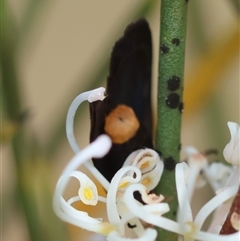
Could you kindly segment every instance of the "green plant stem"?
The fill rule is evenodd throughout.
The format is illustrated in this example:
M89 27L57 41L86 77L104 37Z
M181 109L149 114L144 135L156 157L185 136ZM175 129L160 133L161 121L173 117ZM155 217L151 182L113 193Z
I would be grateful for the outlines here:
M12 20L9 14L8 9L5 8L3 18L3 43L2 59L3 93L5 108L6 116L9 121L16 121L21 114L22 108L19 91L19 83L17 77L15 62L16 44L16 36L11 32L12 28ZM16 168L16 186L18 193L18 202L23 210L26 220L28 227L29 233L31 240L38 241L44 240L40 225L38 216L34 201L32 195L25 187L23 183L24 178L21 171L27 158L25 154L27 149L25 144L25 140L22 127L20 128L16 134L12 141L12 147Z
M185 46L186 34L187 6L187 1L183 0L161 0L161 7L160 40L159 60L158 101L157 127L156 144L157 149L161 152L164 159L165 167L161 181L156 189L157 193L163 194L170 207L170 211L165 216L171 219L175 219L177 211L177 195L175 187L175 166L179 160L181 121L181 110L183 83ZM170 241L177 240L177 235L158 228L158 240L166 240ZM171 79L175 79L175 83L179 81L179 87L177 88L169 85Z
M2 102L5 116L8 122L18 122L18 127L11 141L11 147L15 166L16 178L16 196L15 203L22 209L29 235L29 240L34 241L44 241L48 240L45 235L42 222L41 222L38 208L37 199L34 193L34 188L33 184L34 176L27 175L26 171L28 166L33 160L32 156L29 153L29 143L33 143L33 139L29 140L26 137L27 126L26 129L19 119L23 111L22 105L23 101L23 94L21 93L20 82L18 76L16 64L16 59L18 48L19 35L15 25L9 9L4 1L2 5L3 9L2 24L3 25L2 32L2 80L2 88L3 100ZM62 233L61 229L58 233ZM67 241L67 238L63 239ZM62 240L58 238L57 240ZM49 215L48 211L47 215Z

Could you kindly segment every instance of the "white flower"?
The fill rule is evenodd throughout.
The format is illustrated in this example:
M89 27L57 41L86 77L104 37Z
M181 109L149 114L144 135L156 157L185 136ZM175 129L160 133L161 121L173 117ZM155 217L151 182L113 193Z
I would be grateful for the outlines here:
M146 186L148 191L152 190L156 187L160 180L163 170L164 165L162 160L160 159L159 154L155 151L151 149L147 148L139 150L138 150L131 153L124 163L123 167L124 166L135 166L139 168L141 172L142 175L141 182L144 186Z
M185 172L185 176L189 179L188 184L189 182L188 194L189 200L192 197L194 190L195 187L201 187L205 184L205 180L201 177L200 172L202 170L207 166L207 161L205 157L201 154L200 154L196 148L192 147L187 147L185 150L186 153L188 157L188 164L191 170L191 172Z
M62 175L57 184L54 195L53 201L53 205L55 213L63 220L79 227L105 235L109 234L114 228L110 223L105 223L98 219L90 217L86 212L75 209L71 204L77 201L81 201L88 205L96 205L99 199L103 202L104 198L98 196L97 190L95 185L84 173L74 170L77 168L91 157L93 157L95 153L97 157L101 157L107 153L111 146L111 141L109 137L105 135L102 135L87 147L76 155L69 163L64 170ZM67 186L68 182L71 177L74 177L78 179L80 183L79 196L72 197L67 201L63 198L63 194Z
M233 172L233 167L222 164L224 163L219 162L216 162L212 163L203 171L207 172L208 177L211 184L214 190L215 191L216 191L221 188L223 188L226 184L227 181Z
M143 194L143 187L138 184L134 184L129 187L124 194L124 198L127 208L131 211L133 216L137 217L146 222L178 234L182 235L184 240L189 241L197 240L206 241L238 241L239 236L239 232L231 235L220 235L207 232L201 231L202 226L207 217L218 207L226 201L233 197L237 193L238 186L228 187L220 193L219 193L203 206L194 219L193 217L190 203L192 190L195 184L191 183L196 181L196 177L202 167L199 163L200 159L191 157L192 168L185 163L179 163L176 167L176 183L178 198L179 207L178 220L177 222L173 221L161 216L161 208L164 203L147 205L143 206L139 205L136 200L132 199L133 193L137 190ZM194 159L197 163L193 164ZM186 173L188 174L186 179ZM197 172L197 167L199 168Z
M66 132L68 141L71 147L76 154L81 150L76 141L74 133L74 120L76 112L79 106L85 101L91 102L104 99L104 96L105 88L101 87L96 89L79 94L72 102L70 106L67 114L66 123ZM85 167L95 176L97 176L101 183L105 189L108 189L109 184L108 182L98 170L98 169L94 168L94 167L91 162L84 162Z
M163 163L159 156L154 150L148 149L138 150L128 160L124 165L115 175L110 183L106 180L98 170L87 160L93 157L101 158L108 152L111 146L111 140L106 134L99 137L82 151L76 141L74 135L73 127L74 117L77 109L82 102L88 100L90 102L103 99L104 88L100 88L93 91L83 93L76 97L70 106L67 117L66 126L67 135L70 145L76 154L74 158L69 163L64 170L57 184L54 196L53 204L55 213L63 220L79 227L107 236L107 240L129 240L129 238L126 239L126 225L129 221L134 224L134 230L138 238L132 240L154 241L158 233L153 229L145 229L138 218L132 215L129 209L123 201L123 195L127 189L136 183L144 183L139 185L145 190L141 192L143 201L149 204L151 203L158 204L164 199L162 195L158 196L154 194L148 194L149 190L155 187L160 179L163 169ZM87 212L75 209L72 204L80 201L88 205L95 205L100 201L106 203L108 218L108 222L102 222L102 218L93 218L89 216ZM76 170L83 163L89 170L99 181L108 192L107 198L99 196L97 190L96 185L83 173ZM69 180L73 177L79 181L80 186L77 196L74 196L68 200L64 200L64 192L67 187ZM169 209L167 204L162 204L163 208L157 211L159 215L168 211ZM137 202L141 205L133 196L132 198Z
M141 184L142 176L141 170L136 166L125 166L118 171L114 176L110 184L106 198L99 196L95 185L84 173L75 170L90 158L94 156L101 157L107 152L111 146L111 142L109 137L105 135L102 135L75 156L69 163L64 170L62 175L58 182L55 190L53 203L55 212L62 220L82 228L104 235L108 236L107 240L129 240L126 236L126 225L129 221L137 227L133 229L139 238L133 239L134 240L154 241L157 234L155 230L151 229L145 229L141 223L139 218L133 215L131 211L132 206L128 206L123 198L125 192L130 188L141 193L143 201L148 204L144 206L132 196L128 199L129 203L133 202L147 210L156 214L161 215L170 210L167 203L161 203L164 197L152 194L148 194L147 187ZM87 212L75 209L72 205L76 201L81 201L87 205L96 205L98 201L105 202L107 207L108 222L102 222L102 218L93 218L89 216ZM71 177L75 178L80 182L79 195L73 197L66 201L63 196L64 192ZM128 187L123 189L120 184L126 182L128 183ZM150 158L150 162L155 160ZM160 179L157 175L161 175L156 173L157 178ZM127 173L131 173L131 175L127 175ZM137 188L133 185L138 185ZM120 192L120 197L118 194Z
M238 166L240 166L240 127L237 123L232 122L228 122L228 126L230 131L231 138L230 141L226 146L223 151L224 159L233 165Z
M239 168L235 167L229 178L229 170L224 167L213 164L209 167L204 156L199 153L195 148L187 148L188 160L188 164L184 163L180 163L176 165L175 175L178 203L179 203L178 220L174 221L162 216L164 214L169 211L169 204L162 202L165 197L148 192L158 184L163 171L163 163L158 154L153 150L148 148L135 151L127 158L122 168L115 174L110 184L105 178L93 165L90 160L92 157L99 158L103 157L109 150L111 146L111 140L106 134L99 137L82 151L74 138L73 124L76 111L78 107L82 102L87 100L90 102L104 99L104 88L100 88L95 90L86 92L76 97L69 108L66 125L67 135L70 145L76 154L66 167L63 172L57 184L54 195L53 204L55 213L63 220L77 226L99 234L105 235L108 241L154 241L157 236L156 230L152 228L145 228L142 221L181 235L185 241L192 241L196 240L207 241L237 241L239 237L240 232L229 235L220 235L212 232L222 225L223 220L229 209L225 209L228 202L237 192L239 181ZM203 206L195 217L193 217L191 205L191 199L199 174L202 169L211 183L219 183L218 175L221 174L221 180L223 176L226 181L225 187ZM239 126L234 123L229 123L231 135L231 140L224 150L225 159L239 166ZM99 202L105 202L108 220L104 223L101 218L94 218L89 216L88 213L82 210L77 210L72 204L80 201L85 204L94 206ZM96 186L90 178L76 169L83 163L88 169L98 180L107 191L107 198L99 196ZM71 178L76 178L79 182L80 187L74 196L67 200L64 197L64 193ZM210 214L218 208L216 215L208 232L201 231L203 223ZM239 215L233 214L231 220L236 230L239 230ZM130 225L138 238L129 238L127 235L128 226ZM141 200L137 200L133 195L137 192L141 195ZM212 184L215 191L217 186Z
M217 195L204 205L198 213L194 219L192 213L190 202L188 196L191 191L188 190L188 180L186 180L184 172L187 170L191 171L186 163L181 163L176 165L176 181L178 197L179 207L178 222L173 221L161 216L157 215L159 207L152 205L139 206L134 200L130 198L133 194L133 192L137 190L141 191L143 187L137 186L137 188L133 185L128 188L125 193L125 203L130 210L133 214L135 216L146 222L167 230L177 233L183 236L184 240L218 241L238 241L239 233L237 233L230 235L219 235L207 232L201 231L202 226L207 217L219 206L227 200L235 195L238 188L238 186L228 188L221 193Z
M206 240L206 241L210 240L214 241L220 240L238 240L233 238L233 236L226 236L225 239L220 235L216 235L209 233L201 231L201 227L208 216L219 206L227 200L234 196L237 191L237 186L227 188L222 192L218 194L214 197L202 207L194 219L192 214L189 196L188 192L191 193L191 190L187 190L193 185L188 182L194 178L189 178L189 180L185 180L184 173L187 169L191 174L192 170L188 167L186 163L181 163L176 165L176 182L178 198L179 206L178 222L184 229L184 235L186 239L190 237L194 240Z

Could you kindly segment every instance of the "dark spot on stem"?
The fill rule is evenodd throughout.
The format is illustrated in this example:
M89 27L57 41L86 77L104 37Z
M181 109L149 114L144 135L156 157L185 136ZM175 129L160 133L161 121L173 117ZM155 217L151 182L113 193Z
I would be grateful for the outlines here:
M184 107L184 103L182 102L180 102L179 106L179 110L182 114Z
M169 52L169 49L166 45L162 44L160 48L161 52L161 53L165 54Z
M180 78L176 76L172 76L169 80L168 78L167 85L168 90L173 91L177 90L178 88L179 90L180 84Z
M179 152L181 149L182 144L180 143L178 147Z
M169 157L165 159L164 162L164 168L170 171L173 171L174 170L176 165L176 161L171 157Z
M180 39L176 38L173 38L172 40L172 44L178 46L180 43Z
M171 93L166 99L166 104L169 108L174 109L178 107L179 106L180 96L176 93Z

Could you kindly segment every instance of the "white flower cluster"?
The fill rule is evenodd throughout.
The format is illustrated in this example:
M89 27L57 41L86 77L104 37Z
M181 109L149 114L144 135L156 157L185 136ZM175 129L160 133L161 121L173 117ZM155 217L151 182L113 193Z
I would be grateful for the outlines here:
M163 162L155 151L147 148L135 151L127 158L123 166L114 176L110 183L105 179L89 160L92 158L101 158L108 152L111 147L111 139L106 135L99 136L97 139L84 149L80 150L75 139L73 129L73 125L75 113L79 105L86 100L90 102L104 99L104 88L100 88L95 90L84 93L75 98L70 107L67 117L67 136L70 144L76 154L66 167L63 172L57 184L54 195L53 206L55 212L62 220L87 230L100 234L105 235L108 241L125 241L129 240L144 241L154 241L158 235L154 228L145 227L144 222L178 234L186 241L195 241L193 240L210 241L235 241L239 240L239 231L230 235L218 235L219 229L223 223L229 209L230 203L226 201L235 196L239 185L239 126L234 123L228 123L231 135L231 140L224 150L224 156L227 161L236 166L234 169L218 166L218 175L215 174L216 167L208 166L207 162L204 156L199 153L194 149L189 149L188 154L188 164L184 163L180 163L176 165L175 175L178 201L179 205L178 217L177 222L161 216L169 211L169 205L163 202L164 198L162 195L150 194L149 191L155 188L160 180L163 170ZM190 202L199 174L202 169L206 175L208 180L216 192L215 196L201 208L195 218L193 218ZM71 204L80 201L87 205L95 205L99 202L105 202L108 221L104 223L101 218L96 218L90 217L88 213L82 210L78 210ZM97 188L93 181L84 173L77 170L83 163L89 170L100 182L107 192L107 196L103 197L98 194ZM71 178L78 179L80 186L77 195L67 200L63 196L66 189ZM217 210L211 226L208 231L201 231L202 226L206 218L215 210ZM132 226L137 238L131 238L127 236L128 223ZM136 192L140 193L143 203L133 197ZM220 181L222 178L227 181L225 187ZM239 227L236 223L235 217L235 227ZM221 192L216 190L221 187Z

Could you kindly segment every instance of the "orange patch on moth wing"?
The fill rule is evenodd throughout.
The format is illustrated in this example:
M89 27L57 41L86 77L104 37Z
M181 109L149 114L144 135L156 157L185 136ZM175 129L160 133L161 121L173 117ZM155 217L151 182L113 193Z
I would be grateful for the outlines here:
M114 144L121 144L127 141L135 135L140 126L140 124L132 108L125 105L119 105L114 109L112 110L106 118L105 121L104 131L110 136Z

